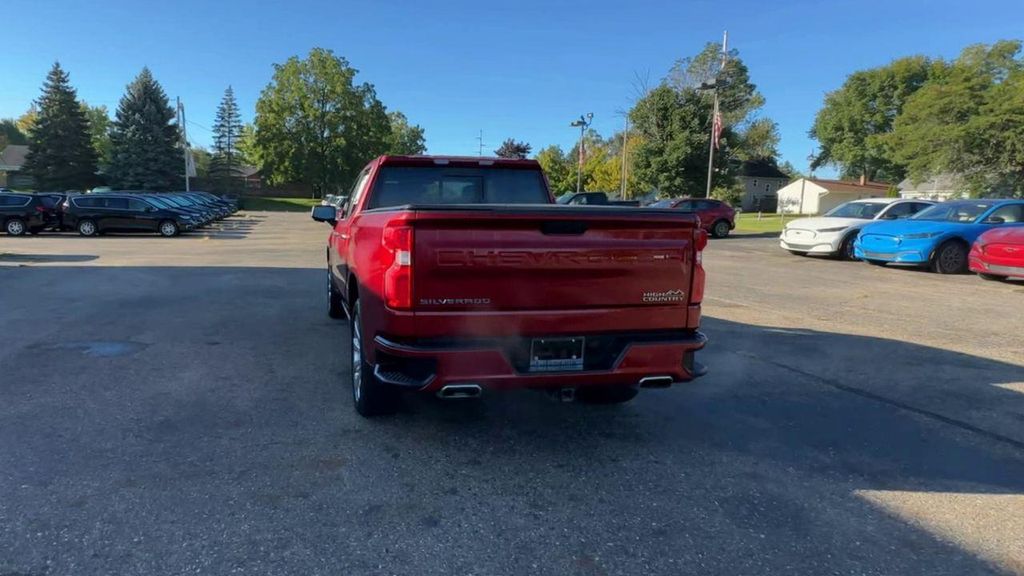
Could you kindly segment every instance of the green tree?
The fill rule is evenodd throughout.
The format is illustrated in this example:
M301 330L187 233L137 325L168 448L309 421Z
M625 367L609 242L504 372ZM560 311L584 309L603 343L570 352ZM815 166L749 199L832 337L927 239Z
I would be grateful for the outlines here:
M812 170L827 164L838 166L843 177L857 178L863 175L870 180L898 181L905 175L905 166L894 160L886 142L886 135L893 131L893 121L898 117L911 96L925 85L931 77L942 72L945 64L920 56L897 59L888 65L851 74L841 88L828 94L823 107L818 113L809 134L821 143L821 151L811 166Z
M144 68L128 86L119 103L111 135L111 161L108 173L112 185L119 188L165 191L178 187L183 175L179 128L172 122L175 114L162 87L154 78L148 68Z
M16 120L8 118L0 120L0 139L2 139L3 145L11 144L14 145L24 145L28 144L27 136L19 129Z
M100 170L104 171L109 165L112 151L111 136L112 124L107 107L103 105L97 106L91 106L83 102L81 108L88 119L90 128L90 141L96 153Z
M242 125L238 140L237 149L239 156L239 160L242 165L257 167L261 167L261 163L259 155L259 149L256 140L256 133L255 126L251 123L246 123Z
M912 180L920 181L941 173L955 173L967 189L976 194L987 194L1006 187L1017 194L1024 193L1024 62L1020 55L1021 43L1017 41L1001 41L990 46L976 45L966 48L956 60L909 98L886 141L896 161L905 164Z
M784 161L779 165L779 169L789 177L791 182L792 181L805 177L803 176L805 175L795 168L795 166L788 161Z
M203 147L199 146L194 146L189 149L192 154L196 171L196 177L200 179L209 179L211 176L211 167L213 155L210 151Z
M758 118L747 123L736 137L737 141L735 145L736 157L740 161L755 160L775 160L778 156L778 147L780 140L777 123L767 118Z
M393 111L387 114L391 130L387 153L398 155L418 155L426 152L426 145L424 129L418 125L410 125L406 116L398 111Z
M75 90L71 87L68 74L60 67L59 63L55 63L48 75L43 87L43 94L37 102L38 110L29 138L29 149L23 170L33 177L38 189L47 190L86 189L97 183L97 157L90 140L89 123L77 99Z
M30 108L16 120L16 125L20 132L26 136L30 135L38 118L39 112L38 105L34 101L30 106Z
M256 141L264 175L271 183L302 182L312 185L315 193L325 194L347 189L358 172L369 160L387 151L392 133L386 110L377 97L373 86L368 83L356 85L354 79L357 72L345 59L334 55L330 50L315 47L304 60L294 56L282 64L276 64L272 81L262 92L256 106Z
M508 138L503 142L499 148L494 151L495 155L502 158L523 159L528 157L532 149L529 143L517 141L512 138Z
M234 192L240 165L238 146L242 131L242 124L239 109L232 87L228 86L218 107L213 127L213 148L209 166L209 175L217 192Z
M558 145L551 145L537 152L535 158L541 166L547 177L553 194L557 196L575 191L575 164L568 158L563 150Z
M765 101L749 78L749 71L736 50L730 51L723 66L721 50L716 43L708 43L702 52L693 57L678 61L662 84L644 95L630 111L630 120L639 139L632 171L645 186L657 188L662 196L703 196L706 191L709 144L712 121L714 94L718 95L723 126L719 146L714 155L713 185L717 188L730 188L735 180L735 166L744 142L740 135L748 131L750 144L774 152L770 121L751 120Z

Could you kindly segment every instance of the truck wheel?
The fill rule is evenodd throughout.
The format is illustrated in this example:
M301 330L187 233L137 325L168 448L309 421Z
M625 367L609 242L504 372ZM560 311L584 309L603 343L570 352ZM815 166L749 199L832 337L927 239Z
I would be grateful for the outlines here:
M967 268L967 251L963 244L954 240L946 242L938 248L932 258L931 267L934 272L941 274L959 274L965 272Z
M395 389L381 382L374 376L372 367L366 362L362 353L362 334L360 301L356 300L354 304L350 323L351 333L350 343L351 361L351 382L355 409L362 417L370 417L395 413L398 406L398 395Z
M328 290L328 314L330 318L339 319L344 317L344 309L342 305L341 296L340 292L335 288L329 265L327 272Z
M585 386L577 389L575 395L575 399L581 403L592 404L618 404L627 402L636 397L638 393L638 388L631 386Z
M730 232L731 228L728 221L724 220L719 220L713 224L711 231L711 235L715 238L724 238L728 236Z

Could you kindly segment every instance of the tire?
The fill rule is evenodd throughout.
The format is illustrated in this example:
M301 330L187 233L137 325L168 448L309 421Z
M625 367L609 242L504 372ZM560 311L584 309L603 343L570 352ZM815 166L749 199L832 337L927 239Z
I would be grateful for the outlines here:
M343 309L341 294L335 287L331 272L329 265L327 270L328 290L328 317L335 319L340 319L345 316L344 307Z
M575 399L581 403L598 405L619 404L627 402L636 397L639 391L638 388L631 386L586 386L577 389L575 393Z
M177 236L180 232L179 226L173 220L163 220L158 225L158 233L164 237L172 237Z
M841 243L839 251L836 253L836 257L840 260L849 261L854 261L858 260L855 254L854 247L854 243L857 237L857 233L850 233Z
M978 273L978 276L985 280L992 281L1002 281L1006 280L1006 276L997 275L985 273Z
M20 218L14 217L7 220L4 226L5 232L10 236L22 236L28 231L25 222Z
M867 262L872 265L877 266L884 266L888 263L886 261L876 260L865 259L864 261Z
M711 233L712 237L720 239L728 236L731 230L729 222L725 220L719 220L714 223L711 228Z
M362 343L361 312L360 303L357 299L353 306L350 324L350 355L351 359L350 380L352 389L354 406L357 413L364 417L371 417L392 414L398 409L398 392L392 387L381 382L374 376L372 367L366 362L362 353Z
M87 219L83 219L78 222L77 226L77 230L80 235L88 237L97 235L99 232L98 228L94 221Z
M935 273L944 274L960 274L966 272L968 264L967 251L966 247L962 243L952 240L944 243L936 250L932 258L931 264L931 268Z

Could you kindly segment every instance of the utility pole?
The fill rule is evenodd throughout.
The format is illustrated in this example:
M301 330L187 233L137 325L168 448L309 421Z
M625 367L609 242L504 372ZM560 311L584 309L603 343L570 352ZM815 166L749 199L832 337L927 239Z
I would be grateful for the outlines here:
M569 125L572 127L580 127L580 137L578 147L577 185L576 193L581 193L581 177L584 154L584 137L586 129L592 124L593 112L580 116L579 120L575 120Z
M190 192L190 176L194 168L191 161L187 137L185 115L184 106L179 97L176 98L177 110L177 120L180 132L181 143L183 151L183 156L185 172L184 173L185 191Z
M629 118L628 113L625 116L622 144L622 164L621 173L622 179L621 184L620 197L624 200L626 199L627 181L627 147L629 127Z
M727 50L728 34L726 30L723 34L722 53L722 60L719 73L715 78L713 86L714 94L714 99L711 132L711 136L709 146L709 159L706 192L705 197L710 197L712 185L714 154L721 130L721 124L719 108L718 85L721 73L725 68L727 60Z
M478 156L482 156L482 153L484 145L483 141L482 132L482 128L479 132L478 137L476 138L478 141Z

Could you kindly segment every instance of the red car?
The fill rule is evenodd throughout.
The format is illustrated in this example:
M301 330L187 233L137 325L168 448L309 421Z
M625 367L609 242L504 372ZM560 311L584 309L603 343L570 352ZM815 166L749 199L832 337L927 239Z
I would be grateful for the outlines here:
M695 213L698 217L702 228L716 238L725 238L735 227L735 209L727 203L712 199L700 199L685 198L663 200L650 204L650 208L665 208L676 209L686 212Z
M979 274L982 278L990 280L1002 280L1009 277L1024 278L1024 226L1008 226L1004 225L985 232L975 241L969 254L969 266L970 270Z
M539 164L532 160L384 155L370 163L359 176L344 207L315 206L312 219L332 224L325 253L329 316L350 319L351 387L356 410L364 417L394 411L400 391L430 392L442 398L475 397L490 389L535 388L554 392L565 401L622 402L632 398L640 387L664 387L700 376L706 371L694 357L707 341L699 329L704 282L701 254L708 238L689 213L626 207L556 206Z

